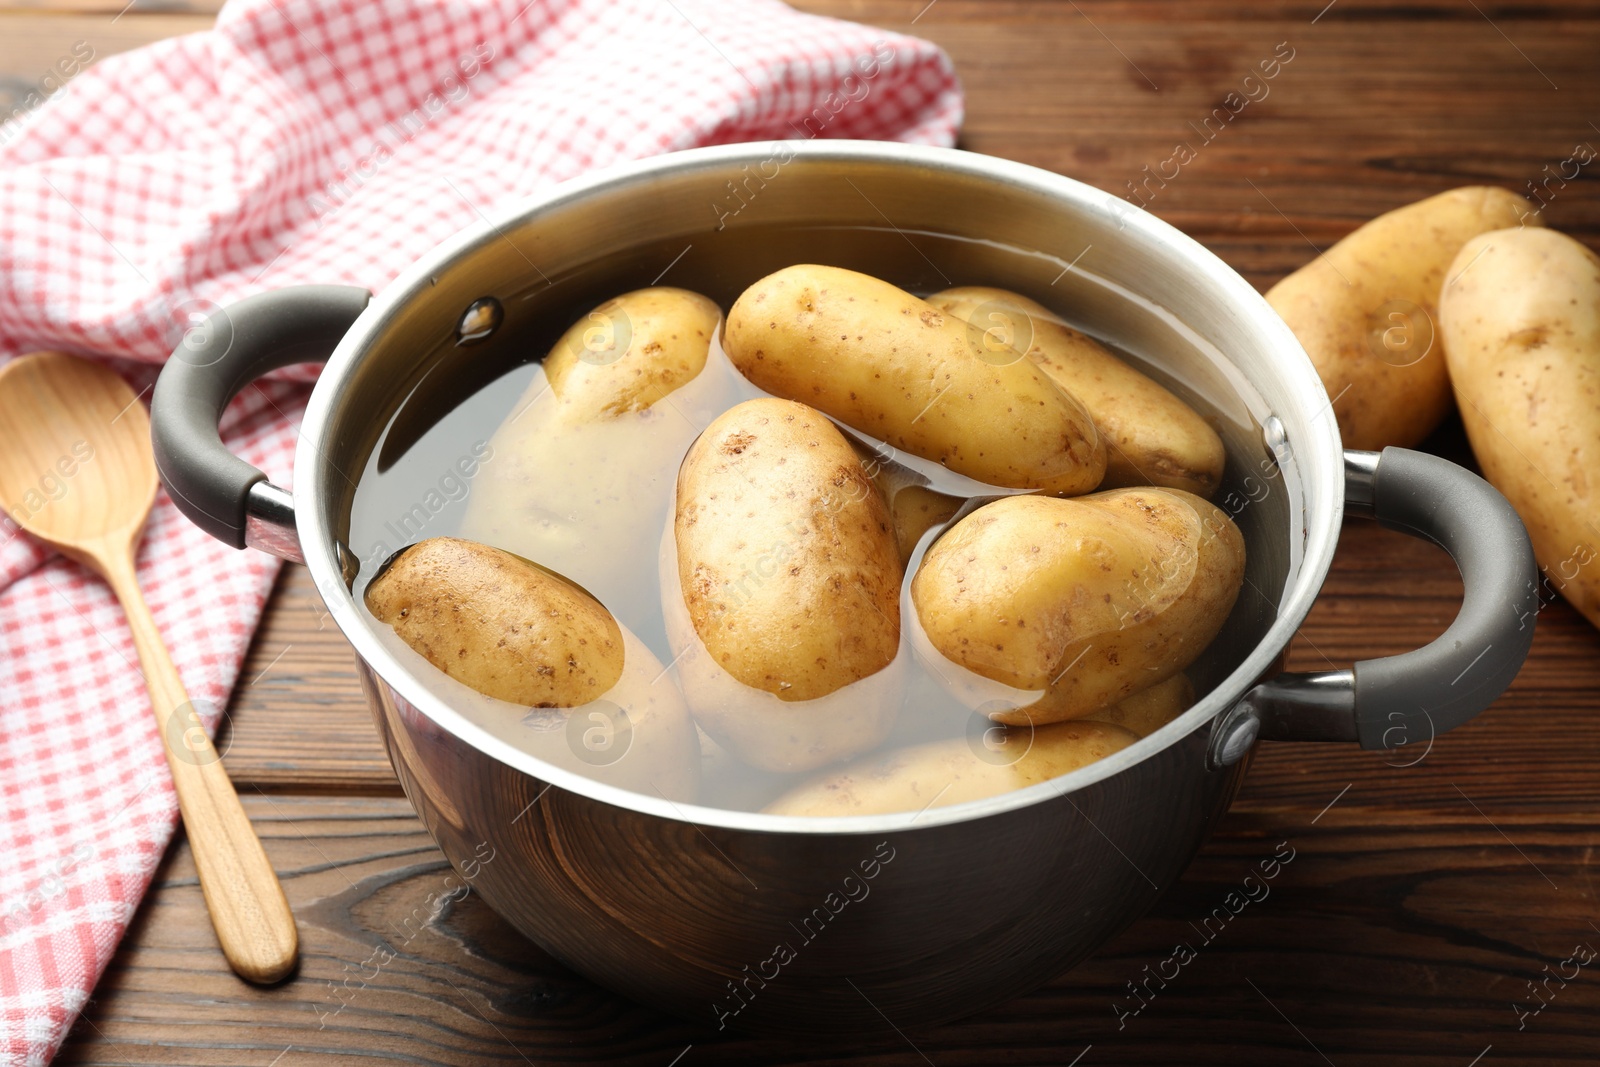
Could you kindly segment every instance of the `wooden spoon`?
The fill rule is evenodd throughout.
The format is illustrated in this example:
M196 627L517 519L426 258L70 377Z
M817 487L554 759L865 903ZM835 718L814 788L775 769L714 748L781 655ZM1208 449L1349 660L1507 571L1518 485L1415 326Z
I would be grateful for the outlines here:
M269 983L283 979L295 965L298 933L284 893L227 775L186 694L138 586L133 556L158 486L146 409L122 378L104 366L64 354L47 352L21 357L0 370L0 502L23 530L95 570L108 582L127 615L160 731L203 892L224 954L235 971L250 982Z

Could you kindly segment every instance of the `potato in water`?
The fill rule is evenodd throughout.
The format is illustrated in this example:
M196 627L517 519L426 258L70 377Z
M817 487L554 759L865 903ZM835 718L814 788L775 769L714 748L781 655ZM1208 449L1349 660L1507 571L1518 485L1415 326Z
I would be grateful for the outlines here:
M926 478L858 441L852 441L864 467L888 507L898 547L902 569L907 564L921 538L927 531L948 521L960 508L965 499L934 490L928 486Z
M1148 736L1174 720L1193 705L1195 699L1193 685L1187 675L1180 673L1156 685L1132 695L1117 703L1093 713L1091 719L1125 728L1140 738Z
M1085 407L1027 360L988 358L965 322L884 281L851 270L801 264L774 273L746 289L729 312L722 343L731 361L750 381L770 393L809 404L866 434L990 485L1075 495L1099 486L1106 468L1106 450Z
M566 710L548 717L540 738L530 733L523 739L532 754L581 773L648 794L653 788L674 799L692 800L697 790L700 755L696 732L680 696L654 655L584 590L528 561L485 545L448 536L422 541L401 552L367 587L364 600L373 615L439 670L485 696L525 708ZM626 750L600 758L583 747L596 730L626 732ZM568 715L583 717L570 730Z
M1120 726L1087 721L1043 726L993 727L983 735L939 740L880 755L864 757L843 768L827 772L788 791L763 810L771 814L834 817L916 811L984 798L1045 782L1109 756L1135 742L1135 735Z
M1105 444L1107 456L1103 488L1153 485L1180 489L1209 497L1220 483L1226 456L1220 437L1193 409L1166 389L1119 358L1091 338L1065 325L1047 308L1023 296L1003 289L976 286L947 289L928 298L928 303L983 332L983 341L1004 352L1007 345L1077 398L1089 412Z
M550 390L559 403L557 410L560 421L585 423L647 409L698 376L705 367L710 341L722 313L716 304L704 296L680 288L660 287L632 291L600 305L569 328L545 358L544 367Z
M1483 232L1539 221L1523 198L1498 187L1463 187L1398 208L1364 224L1266 292L1266 300L1288 324L1312 360L1330 397L1346 448L1376 450L1392 445L1411 447L1422 441L1442 420L1452 405L1447 365L1434 337L1440 291L1452 260L1466 241Z
M765 397L736 405L715 420L691 447L679 472L676 511L670 535L676 551L662 566L663 607L685 694L696 719L710 736L748 762L772 770L805 770L861 751L884 740L899 707L899 671L886 671L900 654L899 592L903 573L888 510L853 448L827 418L803 404Z
M1181 489L1118 489L1070 501L1025 494L989 503L963 519L929 548L909 588L926 656L937 656L969 673L933 668L960 700L1002 722L1041 724L1088 717L1185 669L1210 644L1230 612L1243 581L1245 552L1242 534L1222 510Z
M621 628L606 609L583 590L507 552L465 540L444 537L425 540L401 552L368 586L364 597L371 612L439 670L487 696L531 707L574 707L609 693L621 677L624 659Z
M460 534L510 550L577 579L609 605L632 603L639 589L652 585L650 552L639 550L638 528L656 530L670 499L671 478L697 427L726 405L725 387L703 370L721 311L707 298L678 288L637 290L604 303L575 323L547 354L542 369L490 441L493 458L485 462L468 503Z

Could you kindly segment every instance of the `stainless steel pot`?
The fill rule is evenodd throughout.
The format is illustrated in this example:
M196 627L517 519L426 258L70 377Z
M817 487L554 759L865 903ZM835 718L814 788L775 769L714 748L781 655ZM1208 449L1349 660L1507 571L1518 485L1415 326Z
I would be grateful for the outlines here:
M174 353L153 396L154 434L161 473L180 509L218 538L304 562L361 663L361 677L397 775L442 850L502 916L559 959L607 987L707 1024L804 1035L917 1027L978 1011L1026 991L1074 964L1139 915L1178 877L1234 795L1256 739L1357 742L1369 748L1419 744L1477 714L1509 685L1531 644L1536 569L1525 532L1509 504L1477 476L1437 458L1403 450L1343 453L1328 399L1297 340L1250 285L1192 239L1120 200L1064 177L977 154L882 143L810 142L709 148L660 157L562 185L466 231L406 271L377 297L344 287L297 287L253 297L215 314ZM542 762L485 733L432 694L378 639L350 594L356 559L345 544L354 472L365 468L387 423L407 420L406 405L471 386L498 333L547 318L563 329L581 310L672 268L671 283L701 288L722 301L769 270L811 260L877 272L911 288L980 283L1014 288L1074 312L1087 329L1112 337L1214 417L1230 450L1223 502L1244 529L1250 553L1246 590L1218 641L1225 654L1199 686L1205 697L1174 723L1114 756L1046 784L977 802L889 816L809 820L689 806L618 790ZM1278 674L1284 652L1324 580L1346 510L1444 545L1462 569L1466 594L1459 618L1428 648L1320 674ZM216 431L221 408L251 379L283 364L327 358L300 432L292 495L225 450Z

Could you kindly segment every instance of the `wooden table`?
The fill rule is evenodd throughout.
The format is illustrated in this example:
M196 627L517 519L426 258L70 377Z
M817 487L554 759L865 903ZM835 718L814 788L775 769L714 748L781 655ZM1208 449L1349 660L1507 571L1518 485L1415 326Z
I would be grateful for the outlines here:
M297 977L276 989L253 989L229 974L212 940L187 847L173 846L127 938L61 1054L61 1063L353 1064L610 1063L657 1067L760 1063L1203 1064L1433 1065L1591 1063L1600 1058L1600 968L1561 967L1579 945L1600 947L1595 891L1600 723L1600 637L1560 601L1542 611L1532 658L1511 691L1478 721L1442 739L1422 762L1348 747L1264 744L1236 806L1180 883L1152 912L1079 969L996 1011L876 1049L799 1047L725 1038L632 1004L572 974L514 933L475 897L446 901L448 868L405 802L370 726L346 648L300 569L285 570L236 692L221 746L300 919L303 958ZM1580 142L1600 146L1600 8L1564 0L1526 7L1486 0L1414 0L1395 10L1369 0L1099 0L982 3L962 0L806 0L805 7L928 36L950 50L970 95L964 146L1067 173L1118 193L1198 136L1193 128L1284 41L1294 53L1269 88L1164 186L1149 208L1207 244L1263 289L1371 215L1457 184L1490 182L1521 190L1558 169ZM1461 586L1449 560L1431 547L1359 523L1346 529L1333 573L1294 650L1294 667L1317 668L1410 649L1440 633L1454 613ZM208 24L211 11L169 6L155 14L111 0L16 7L0 13L0 94L25 92L78 39L101 55ZM1129 992L1282 841L1295 853L1281 874L1136 1015L1119 1020L1113 1005L1136 1006ZM1600 245L1594 163L1574 181L1547 186L1547 222ZM1430 447L1465 458L1459 427L1446 428ZM386 967L366 964L379 944L398 952Z

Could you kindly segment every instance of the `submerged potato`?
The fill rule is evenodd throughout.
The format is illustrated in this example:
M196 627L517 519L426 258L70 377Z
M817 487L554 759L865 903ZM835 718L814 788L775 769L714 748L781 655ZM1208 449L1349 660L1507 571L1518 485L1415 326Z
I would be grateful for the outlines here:
M930 529L946 522L959 510L965 500L930 488L924 478L892 459L885 458L868 447L853 441L854 446L861 457L863 468L873 481L889 510L902 570L908 562L922 536Z
M1441 331L1466 432L1486 479L1507 497L1526 525L1546 582L1600 627L1600 475L1600 256L1577 241L1552 230L1522 229L1487 233L1464 244L1440 299Z
M1267 291L1266 299L1289 325L1315 365L1333 405L1345 448L1375 450L1391 445L1412 447L1438 426L1452 405L1446 359L1435 339L1437 304L1447 269L1465 242L1479 234L1518 225L1519 219L1539 225L1524 199L1502 188L1477 186L1455 189L1391 211L1363 225Z
M968 672L934 671L962 700L999 721L1045 723L1088 717L1183 670L1208 646L1226 620L1243 582L1245 551L1242 535L1224 512L1198 497L1176 489L1118 489L1071 501L1030 495L1005 498L980 507L932 544L911 583L910 596L928 654L939 656Z
M490 439L488 453L473 480L460 534L504 548L577 579L606 603L624 612L653 581L651 553L638 551L638 529L657 529L671 503L671 485L681 456L703 423L726 405L732 370L706 371L707 355L720 313L710 300L685 290L660 288L637 291L607 302L576 323L545 357L543 368Z
M604 696L621 677L624 661L622 631L609 612L582 589L513 555L483 544L442 536L422 541L401 552L368 586L364 599L375 617L392 627L401 639L447 675L490 697L532 707L573 707Z
M933 490L925 486L911 484L893 487L885 494L888 500L902 565L907 564L922 536L930 529L946 522L955 515L963 503L962 499Z
M791 401L766 398L743 402L716 419L689 450L679 474L676 512L670 532L674 556L661 571L668 631L691 710L708 734L742 758L770 769L801 770L846 756L882 741L898 709L897 676L879 675L900 657L899 589L903 573L887 508L850 444L822 414ZM876 677L874 685L851 688Z
M1185 674L1180 673L1156 685L1130 696L1115 704L1093 713L1092 720L1122 727L1141 738L1148 736L1178 717L1195 703L1193 684Z
M730 310L724 330L724 346L731 361L748 379L767 392L806 403L886 443L991 485L1067 494L1089 492L1100 483L1106 464L1105 449L1084 406L1026 360L987 360L965 323L885 281L841 268L800 264L775 273L748 287Z
M1117 725L1086 721L1037 727L1008 727L997 745L991 738L954 738L921 744L881 755L868 756L796 786L763 809L771 814L834 817L916 811L989 797L1048 781L1111 755L1138 740L1133 733Z
M406 549L368 585L365 600L375 617L391 626L400 639L441 671L487 698L480 721L488 729L540 759L599 780L648 795L655 791L674 800L693 801L697 795L701 759L697 735L681 696L654 655L585 591L529 562L494 548L455 538L433 538Z
M1107 450L1106 472L1100 488L1156 485L1210 496L1219 484L1227 457L1220 436L1185 402L1081 332L1068 327L1050 309L1016 293L1002 289L974 286L948 289L929 297L927 302L981 330L998 332L999 343L1008 343L1083 404L1096 425Z

